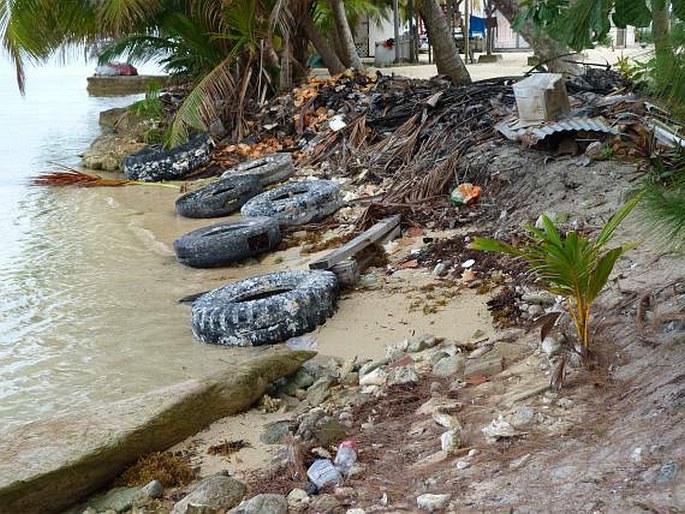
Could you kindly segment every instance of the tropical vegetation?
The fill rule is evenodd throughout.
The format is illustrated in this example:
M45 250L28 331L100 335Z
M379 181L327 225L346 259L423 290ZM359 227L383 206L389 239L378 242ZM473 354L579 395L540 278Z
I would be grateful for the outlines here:
M483 238L475 238L469 248L480 250L504 253L524 260L542 286L554 294L562 296L565 300L567 309L573 321L581 351L586 353L591 343L590 323L594 302L605 286L616 262L628 247L619 245L610 249L605 248L612 238L617 228L636 206L641 197L636 196L621 207L607 222L595 238L591 238L573 229L563 234L547 216L541 216L542 228L527 226L526 243L516 246L495 239Z

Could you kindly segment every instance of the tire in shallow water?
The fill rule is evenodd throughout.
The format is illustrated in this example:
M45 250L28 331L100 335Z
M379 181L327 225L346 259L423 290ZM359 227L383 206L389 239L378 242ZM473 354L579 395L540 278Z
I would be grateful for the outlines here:
M291 154L287 153L277 153L264 156L261 158L247 161L239 164L229 169L222 174L222 178L245 175L256 176L263 187L281 182L292 176L294 172L294 167Z
M154 145L127 156L122 161L123 171L128 179L142 181L158 181L179 179L198 168L209 163L214 147L214 142L208 133L191 135L188 142L166 150L162 145Z
M293 270L268 274L232 283L204 294L193 303L191 324L194 336L207 343L231 346L253 346L280 342L313 330L316 326L324 323L335 311L339 292L337 279L334 273L328 271L308 270Z
M302 182L290 183L265 192L253 198L242 207L241 212L246 217L266 216L276 218L281 226L291 226L320 221L340 208L342 204L339 187L336 183L326 180L315 180Z
M225 222L194 230L178 238L173 244L177 259L180 263L197 268L209 268L222 266L264 253L277 247L281 240L281 235L278 222L272 218L258 217Z
M262 188L257 177L247 175L224 178L193 191L187 193L177 199L175 204L178 214L190 218L208 218L228 215L236 211L249 200L261 192Z

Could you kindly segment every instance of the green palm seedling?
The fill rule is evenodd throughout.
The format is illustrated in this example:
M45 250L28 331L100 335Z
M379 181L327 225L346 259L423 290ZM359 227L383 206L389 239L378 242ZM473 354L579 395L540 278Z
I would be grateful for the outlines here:
M629 246L620 246L609 249L604 249L620 224L628 215L639 201L641 197L635 197L622 206L608 221L596 238L592 239L572 230L562 234L548 217L542 216L542 229L529 226L525 227L528 232L526 243L517 247L493 239L483 238L475 238L469 248L480 250L499 252L522 258L547 290L565 298L567 308L575 325L582 352L586 354L590 343L589 323L593 304L597 297L604 287L617 260Z

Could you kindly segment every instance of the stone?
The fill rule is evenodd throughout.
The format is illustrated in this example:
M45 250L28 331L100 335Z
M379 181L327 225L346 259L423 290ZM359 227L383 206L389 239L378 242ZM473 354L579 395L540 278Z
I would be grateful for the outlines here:
M479 455L480 451L477 449L474 448L468 451L468 457L472 457L471 458L476 456Z
M546 291L529 291L522 293L521 300L529 304L546 305L554 305L556 300L554 295Z
M368 362L361 366L359 370L360 377L361 377L382 366L387 365L390 361L390 359L386 357L387 358L380 359L373 361Z
M501 438L512 437L518 434L512 425L511 425L500 416L500 418L491 422L492 423L481 430L487 439L491 441L495 441Z
M529 425L534 421L535 415L535 411L532 407L528 406L523 406L514 411L511 415L507 417L508 422L515 428L523 428Z
M357 364L357 355L349 358L344 361L339 372L339 377L341 382L344 383L347 376L353 373Z
M315 381L313 376L304 369L300 369L293 376L288 378L286 385L282 389L283 393L290 396L294 396L296 391L299 389L306 389L313 385Z
M527 313L533 318L537 317L545 313L543 306L535 304L530 304L527 309Z
M324 514L335 512L335 511L340 505L340 503L336 497L330 494L321 494L314 497L313 498L310 504L310 507L313 512Z
M288 503L294 502L298 502L308 498L309 496L306 491L298 488L294 488L296 489L291 490L287 496Z
M283 496L275 494L260 494L242 503L237 507L229 511L229 513L238 514L287 514L288 506L287 499Z
M357 372L350 372L340 379L342 385L351 386L355 386L359 385L359 373Z
M417 497L417 504L418 508L432 512L444 509L451 496L450 494L424 494Z
M634 462L639 463L643 460L642 456L643 450L641 447L637 447L632 451L631 456L631 460Z
M112 489L103 495L100 495L88 502L88 506L99 512L110 510L118 512L122 512L130 508L135 500L141 497L141 487L120 487Z
M531 457L531 454L526 454L524 455L511 461L508 467L512 470L517 470L523 467L527 464Z
M361 374L362 372L360 370L360 378L359 382L361 386L367 386L371 385L382 386L387 382L388 374L383 368L376 368L366 374Z
M585 151L585 155L592 160L601 160L605 159L606 153L605 147L603 143L599 141L594 141L588 145Z
M551 336L546 336L541 344L541 348L544 353L549 357L551 357L559 353L561 349L561 343L555 338Z
M449 357L452 355L442 350L439 350L432 353L431 354L429 358L429 363L434 366L435 364L444 358Z
M318 406L326 400L330 393L329 389L333 383L333 379L329 377L321 377L314 382L308 390L307 393L306 399L309 404L314 407Z
M352 509L347 509L345 514L366 514L366 512L364 509L360 508L350 508Z
M407 341L407 352L412 353L416 353L421 352L427 349L434 347L442 341L442 339L438 338L431 334L422 334L422 335L413 337Z
M450 456L455 450L459 448L460 442L460 428L452 429L445 432L441 435L441 448Z
M432 274L436 276L441 277L447 274L447 268L444 263L439 262L441 263L436 264L432 272Z
M471 463L467 461L463 460L458 460L455 465L457 469L462 470L464 470L470 467L471 465Z
M460 354L448 357L444 357L433 366L433 374L440 377L448 377L458 375L463 375L466 365L465 360Z
M337 442L342 441L346 438L347 428L341 423L328 415L317 422L313 430L313 437L323 446L329 446Z
M156 498L160 498L164 496L164 488L162 484L159 480L153 480L142 488L140 492L142 497Z
M662 465L660 469L656 479L656 483L666 483L671 482L675 480L679 472L679 464L674 460L669 460Z
M290 433L291 423L289 420L281 420L265 424L259 439L264 443L269 445L278 444L284 441L285 437Z
M388 374L387 379L387 384L392 385L412 383L417 383L419 380L419 376L413 365L409 365L392 368Z
M141 455L165 450L202 430L215 420L243 411L255 403L273 382L296 372L305 361L313 357L315 352L278 351L232 366L221 372L194 379L121 401L55 415L5 431L0 439L0 504L6 512L47 512L64 510L110 482L120 474L123 468L137 461Z
M466 360L463 374L468 377L474 375L482 375L489 377L497 374L501 372L503 368L502 360L502 356L497 349L492 349L492 350L480 358L474 359L470 358Z
M434 412L447 413L455 411L461 408L462 404L458 401L453 399L440 397L433 397L428 400L418 407L416 413L420 415L428 415L432 416Z
M218 509L230 509L234 507L241 501L247 490L246 486L241 482L233 478L221 475L216 475L201 480L192 490L188 495L174 505L171 514L187 514L189 506L200 506Z

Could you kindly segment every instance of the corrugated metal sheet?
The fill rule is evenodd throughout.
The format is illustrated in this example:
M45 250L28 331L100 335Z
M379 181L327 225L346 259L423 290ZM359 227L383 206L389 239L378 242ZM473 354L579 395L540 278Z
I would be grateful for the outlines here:
M517 126L519 120L504 120L496 125L497 130L510 140L517 141L525 141L531 144L535 144L553 134L561 132L577 132L577 131L606 133L614 135L619 134L618 130L607 123L605 119L601 118L577 117L555 122L546 122L539 124L522 127Z

